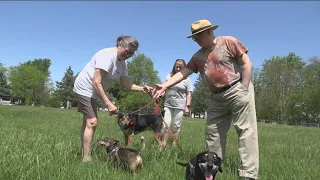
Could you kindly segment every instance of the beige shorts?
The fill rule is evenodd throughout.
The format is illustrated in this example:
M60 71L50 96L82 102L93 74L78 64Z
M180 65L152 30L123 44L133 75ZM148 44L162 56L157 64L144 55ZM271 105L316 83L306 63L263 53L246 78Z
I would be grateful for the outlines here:
M89 97L84 96L77 94L77 99L78 103L77 108L78 108L78 112L80 112L85 116L87 116L87 118L97 118L97 103L96 99Z
M174 108L164 107L165 112L164 117L165 122L166 122L168 126L169 128L173 119L174 122L174 132L180 132L183 116L184 110L182 109L178 109ZM166 130L167 132L167 127Z

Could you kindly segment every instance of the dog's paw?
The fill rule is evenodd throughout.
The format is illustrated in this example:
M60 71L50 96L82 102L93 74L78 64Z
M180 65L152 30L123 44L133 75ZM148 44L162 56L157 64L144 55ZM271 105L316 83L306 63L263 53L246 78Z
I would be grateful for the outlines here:
M160 146L158 150L160 151L158 152L162 152L164 148L161 146Z
M81 162L84 163L90 163L92 160L92 158L90 157L84 157Z
M159 152L162 152L165 148L165 146L161 145L163 146L159 146L159 150L158 148Z

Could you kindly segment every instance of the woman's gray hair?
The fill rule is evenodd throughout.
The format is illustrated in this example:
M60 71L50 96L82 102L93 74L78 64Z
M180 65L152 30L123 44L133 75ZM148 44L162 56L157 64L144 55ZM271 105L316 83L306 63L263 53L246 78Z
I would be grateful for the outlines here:
M130 36L124 36L122 35L118 37L117 40L117 46L121 46L126 48L130 48L129 47L134 49L138 49L139 43L134 37Z

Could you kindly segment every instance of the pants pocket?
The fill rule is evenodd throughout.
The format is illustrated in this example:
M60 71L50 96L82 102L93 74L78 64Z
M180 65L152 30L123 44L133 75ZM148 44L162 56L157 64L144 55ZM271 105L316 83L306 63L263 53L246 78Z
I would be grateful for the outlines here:
M241 82L240 83L241 87L245 90L248 91L248 87Z

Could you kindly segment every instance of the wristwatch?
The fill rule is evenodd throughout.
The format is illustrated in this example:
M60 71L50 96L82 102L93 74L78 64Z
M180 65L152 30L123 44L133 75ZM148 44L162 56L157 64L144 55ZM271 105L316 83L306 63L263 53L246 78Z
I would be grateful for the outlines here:
M185 107L190 108L190 105L188 105Z

